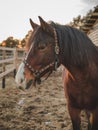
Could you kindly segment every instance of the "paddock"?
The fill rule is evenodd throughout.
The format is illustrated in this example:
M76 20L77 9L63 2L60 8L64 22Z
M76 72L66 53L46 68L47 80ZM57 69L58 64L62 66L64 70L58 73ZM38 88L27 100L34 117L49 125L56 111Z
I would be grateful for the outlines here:
M23 50L18 50L10 48L2 48L1 46L1 58L0 63L1 71L3 67L3 71L4 72L0 73L0 130L18 130L16 129L23 130L70 130L72 126L71 125L70 117L69 116L66 105L66 100L64 94L63 86L62 81L62 66L59 68L57 72L52 74L49 78L40 85L35 86L37 87L31 86L32 87L28 90L24 90L18 89L14 79L14 70L17 69L19 63L23 58ZM85 114L82 115L83 121L83 125L85 129L87 125L86 117L85 119Z
M7 84L5 89L0 90L0 130L18 130L16 129L23 130L66 130L71 130L72 128L70 118L67 109L66 104L66 100L64 94L63 86L62 81L62 68L61 66L57 72L52 74L49 78L40 85L38 85L35 87L32 86L29 90L22 90L18 89L16 84L13 78L12 77L8 77L7 80ZM86 130L87 122L86 118L84 113L82 113L82 125L84 129L82 130Z
M15 83L14 78L13 70L17 68L16 64L16 60L12 59L13 60L10 59L15 68L6 69L8 70L12 69L11 74L7 73L5 85L5 89L2 89L2 78L5 77L5 72L2 74L4 74L0 80L0 130L18 130L16 129L23 130L71 130L72 128L71 120L70 119L67 108L67 103L64 94L63 86L62 81L62 66L59 68L57 72L52 74L49 78L40 85L35 86L37 87L31 86L31 88L27 90L22 90L17 88L17 84ZM82 126L83 130L86 130L87 128L87 120L84 112L81 113L82 122ZM95 37L95 38L91 35L89 34L90 37L95 39L94 40L95 44L98 45L98 40L96 40L98 37ZM98 27L98 26L94 26L97 30L95 33L98 33ZM98 19L96 23L98 25ZM1 59L0 61L1 63Z

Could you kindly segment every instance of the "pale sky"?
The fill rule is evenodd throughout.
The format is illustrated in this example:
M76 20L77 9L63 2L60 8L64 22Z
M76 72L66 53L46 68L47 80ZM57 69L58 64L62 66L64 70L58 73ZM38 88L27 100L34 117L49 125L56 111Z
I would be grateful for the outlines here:
M70 23L68 22L72 21L73 17L75 17L79 15L85 15L88 11L88 10L93 8L96 4L97 3L98 5L98 0L0 0L0 42L6 39L7 37L12 36L15 38L20 39L24 38L24 37L31 28L29 21L29 18L32 18L33 21L39 24L38 17L39 16L41 16L44 20L49 21L51 20L58 23L63 24Z

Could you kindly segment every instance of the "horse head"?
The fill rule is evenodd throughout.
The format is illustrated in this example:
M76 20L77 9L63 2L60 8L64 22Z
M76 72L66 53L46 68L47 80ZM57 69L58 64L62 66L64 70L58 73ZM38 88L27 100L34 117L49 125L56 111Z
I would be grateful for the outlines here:
M28 48L27 53L25 57L23 62L22 62L16 75L16 81L19 85L20 84L26 79L31 78L29 79L34 79L34 81L40 83L40 78L44 76L49 73L49 74L58 67L59 64L58 59L59 49L57 41L57 36L56 31L51 24L50 24L45 21L40 17L39 16L40 25L39 25L35 23L30 19L30 23L32 27L33 31L29 39L27 44Z

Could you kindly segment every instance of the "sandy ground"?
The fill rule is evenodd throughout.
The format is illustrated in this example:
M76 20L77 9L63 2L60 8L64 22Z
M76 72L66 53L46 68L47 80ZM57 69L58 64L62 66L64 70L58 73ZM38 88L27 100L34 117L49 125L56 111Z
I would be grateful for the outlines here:
M6 84L6 88L5 89L1 89L0 87L0 130L72 130L71 120L70 119L67 109L66 100L64 96L63 84L62 83L61 68L60 70L55 73L54 73L45 81L40 85L35 86L37 87L31 86L32 87L28 90L21 90L16 87L17 86L14 80L15 79L11 77L7 78ZM82 129L85 130L86 130L87 120L85 119L85 115L83 112L81 116L82 118ZM0 84L1 86L1 81Z

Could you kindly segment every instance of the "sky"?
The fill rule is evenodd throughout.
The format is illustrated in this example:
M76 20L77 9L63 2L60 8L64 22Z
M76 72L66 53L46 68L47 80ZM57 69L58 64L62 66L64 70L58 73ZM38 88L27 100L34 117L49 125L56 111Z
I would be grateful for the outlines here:
M70 22L73 18L78 16L79 15L83 16L84 15L91 9L97 5L98 5L98 0L0 0L0 42L6 39L7 37L12 36L15 38L20 39L24 38L25 36L31 28L29 21L29 18L33 18L32 19L35 23L39 24L38 16L41 16L45 21L49 21L51 20L58 23L62 24L66 24Z

